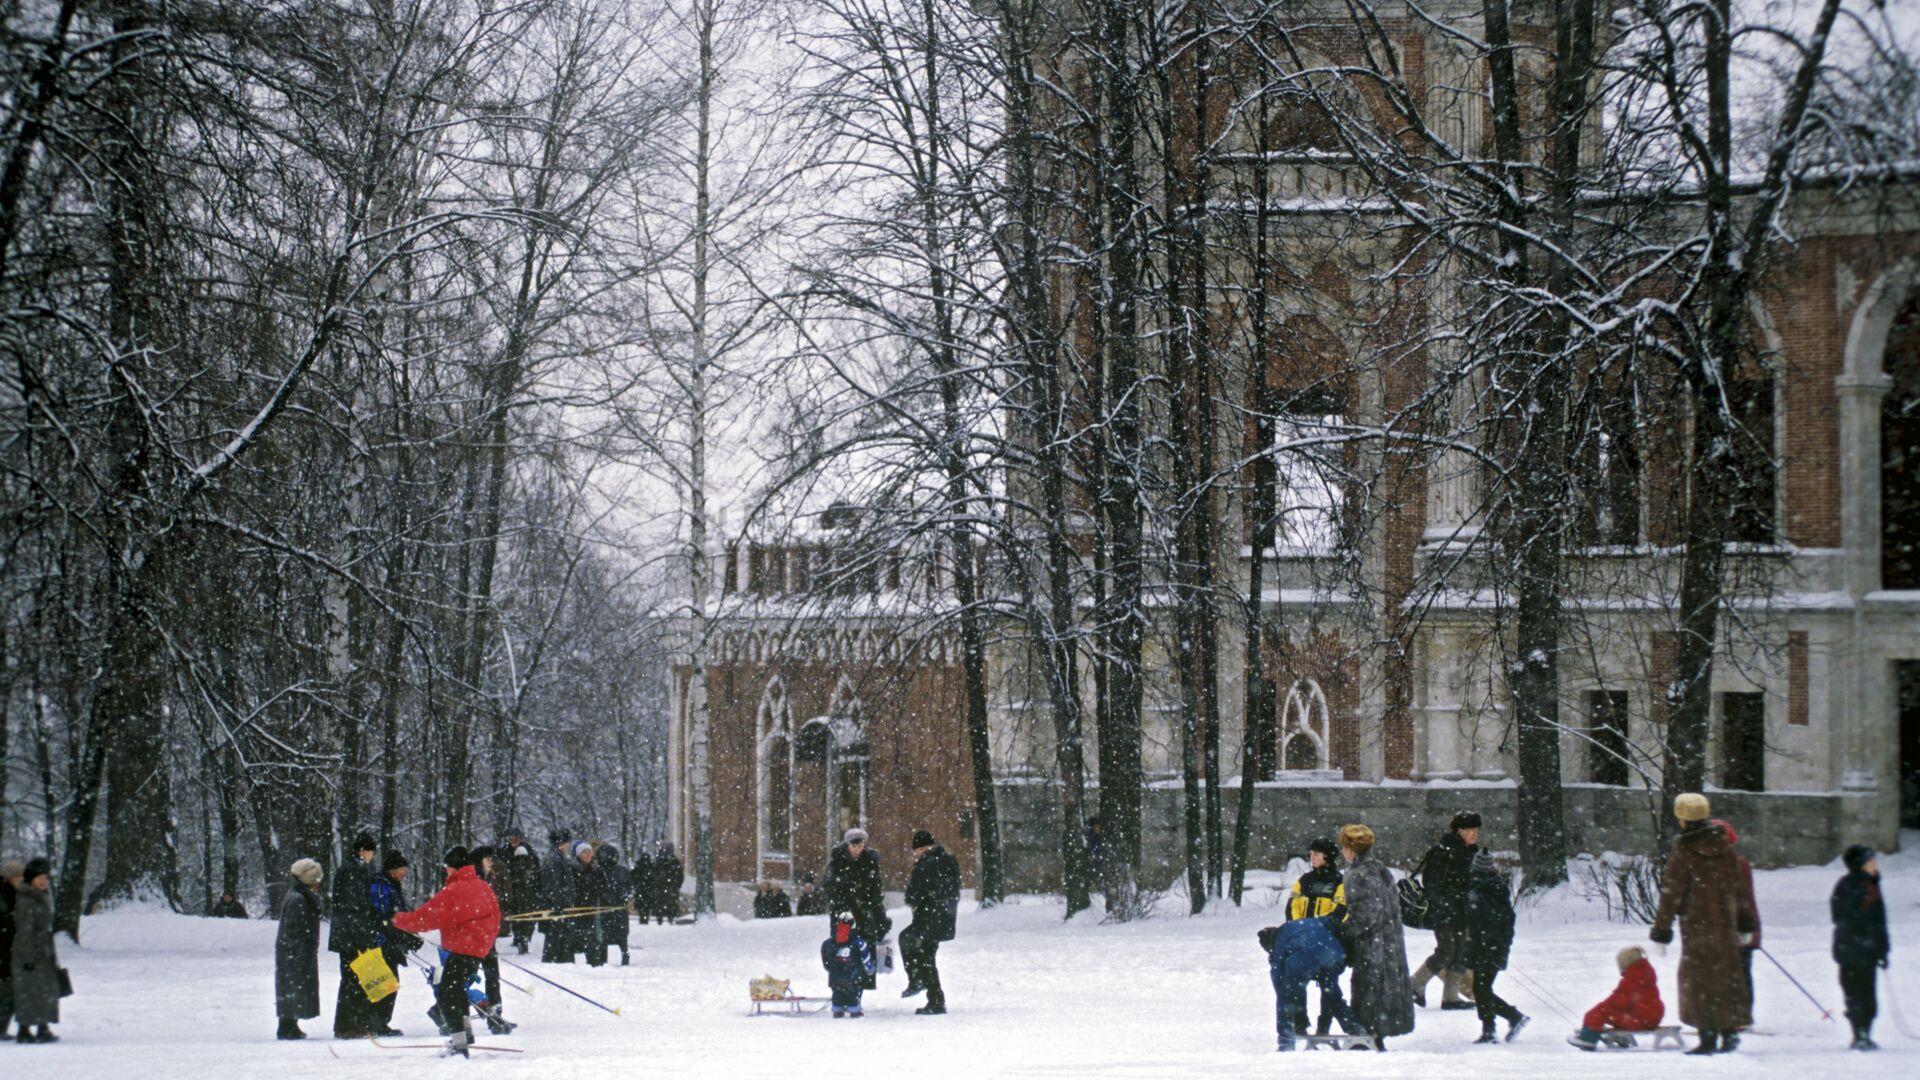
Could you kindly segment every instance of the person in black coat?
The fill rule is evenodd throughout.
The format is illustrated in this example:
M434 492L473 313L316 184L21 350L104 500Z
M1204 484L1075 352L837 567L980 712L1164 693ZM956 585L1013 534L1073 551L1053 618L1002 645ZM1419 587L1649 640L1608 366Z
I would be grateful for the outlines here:
M602 948L617 947L621 956L621 966L627 966L630 962L629 917L627 906L632 894L630 873L616 845L604 842L596 849L593 859L596 889L593 905L603 907L613 907L619 910L603 912L596 916Z
M684 865L671 843L661 840L653 859L652 876L653 888L650 897L650 907L655 917L664 924L671 924L678 918L680 911L680 894L684 876Z
M502 899L509 915L538 910L542 902L541 868L539 860L524 837L516 834L510 838L508 865L509 871L510 895ZM534 929L533 920L518 920L511 924L512 940L517 952L523 956L527 953Z
M363 952L377 947L380 919L372 904L371 888L375 874L375 843L370 834L362 833L354 839L351 857L335 877L331 896L330 925L327 948L337 954L340 973L333 1027L336 1038L359 1039L377 1033L380 1026L378 1014L350 965Z
M817 887L815 874L810 870L802 873L794 911L795 915L802 917L823 915L828 914L824 892Z
M916 859L905 898L913 913L912 923L902 933L900 943L909 982L903 997L925 990L928 1003L915 1011L917 1015L938 1015L946 1013L945 998L937 966L939 944L954 939L962 879L958 861L925 830L917 830L910 841Z
M244 919L250 918L244 907L231 892L223 892L220 901L213 906L209 913L210 917Z
M1483 1030L1477 1043L1495 1043L1495 1018L1504 1018L1510 1023L1506 1041L1512 1042L1530 1019L1495 993L1493 985L1498 973L1506 967L1515 933L1515 915L1509 887L1490 854L1483 850L1474 855L1463 902L1464 941L1458 959L1471 967L1472 995Z
M755 920L791 917L793 913L790 899L785 891L774 881L768 880L761 883L753 901L753 912Z
M1832 956L1839 967L1839 978L1845 1001L1845 1011L1853 1030L1852 1049L1866 1051L1879 1049L1869 1033L1877 1012L1876 970L1889 966L1890 944L1886 922L1886 905L1881 891L1876 852L1865 844L1849 846L1842 858L1848 873L1837 883L1829 901L1833 928Z
M376 938L384 959L397 976L400 969L406 966L409 953L421 944L420 939L389 925L393 915L410 909L404 889L404 883L410 872L409 862L397 851L389 851L383 858L380 872L371 882L369 892L380 923ZM391 1025L399 996L397 991L372 1004L376 1033L388 1037L404 1034Z
M293 1040L306 1038L297 1022L320 1015L318 960L321 907L317 889L324 873L315 860L302 858L290 867L292 881L282 905L275 945L275 981L279 1039Z
M0 866L0 1040L7 1039L13 1013L11 962L15 932L13 918L17 889L23 880L24 866L17 860L8 860Z
M1466 1009L1475 1007L1460 996L1461 983L1467 972L1463 956L1465 941L1465 899L1472 861L1477 850L1482 821L1479 813L1468 810L1454 814L1446 834L1424 855L1418 871L1429 903L1429 918L1436 941L1435 950L1410 976L1415 1004L1425 1007L1425 987L1432 977L1442 978L1442 1009Z
M577 905L578 865L573 856L570 834L564 830L555 830L549 834L550 852L542 861L540 870L541 904L546 910L556 911ZM569 919L552 919L540 923L542 938L541 961L551 963L572 963L578 948Z
M891 929L891 919L886 915L879 857L868 845L868 835L864 829L850 828L844 835L843 842L831 851L823 883L830 911L849 912L854 916L858 936L873 946L876 957L884 952L886 939ZM868 989L877 985L873 973L865 975Z

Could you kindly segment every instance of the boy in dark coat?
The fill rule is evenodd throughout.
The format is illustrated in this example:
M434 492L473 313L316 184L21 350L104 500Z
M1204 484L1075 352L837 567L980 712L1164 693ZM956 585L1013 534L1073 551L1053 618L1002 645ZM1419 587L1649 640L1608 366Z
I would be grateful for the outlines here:
M1530 1020L1493 991L1494 980L1508 962L1516 921L1508 884L1488 852L1481 850L1474 855L1464 899L1465 941L1461 955L1472 971L1472 995L1483 1030L1476 1044L1495 1043L1495 1018L1505 1018L1509 1024L1506 1040L1512 1042Z
M946 1013L944 993L937 967L937 953L941 943L954 939L962 881L958 861L926 830L916 830L910 841L916 859L905 898L913 913L912 923L901 934L900 945L910 984L901 996L908 997L925 990L928 1003L915 1011L917 1015L938 1015Z
M403 883L410 872L408 861L397 851L389 851L382 860L382 871L370 884L371 903L381 924L376 939L388 966L396 972L407 964L408 953L419 945L418 939L389 925L393 916L409 909ZM375 1033L385 1036L400 1036L403 1032L391 1025L399 994L397 990L372 1006L376 1024Z
M285 1040L304 1039L305 1035L298 1025L298 1020L320 1016L318 969L320 902L316 889L324 872L315 860L302 858L291 865L290 871L293 881L282 905L275 946L277 1038Z
M1710 804L1704 795L1686 792L1675 799L1675 814L1682 828L1666 867L1650 940L1663 946L1672 942L1674 921L1679 920L1682 933L1682 953L1679 968L1679 1019L1699 1029L1701 1043L1690 1053L1709 1054L1735 1048L1737 1036L1722 1046L1721 1038L1751 1025L1750 997L1740 950L1758 926L1750 897L1726 834L1710 824Z
M1334 1017L1340 1020L1343 1030L1352 1035L1364 1030L1340 992L1338 977L1346 963L1345 953L1333 929L1335 921L1331 916L1293 919L1280 926L1264 928L1257 935L1270 960L1270 975L1276 994L1277 1050L1285 1052L1295 1049L1295 1035L1305 1018L1305 987L1310 980L1321 986L1322 1017L1319 1034L1326 1034Z
M833 1018L864 1016L861 1001L863 990L874 969L874 954L868 943L857 931L852 913L843 911L832 916L832 933L821 945L821 956L832 994L831 1005Z
M366 950L376 948L378 919L373 909L370 890L374 877L375 842L370 834L362 833L353 840L351 856L336 874L332 891L327 949L337 954L340 973L333 1026L336 1039L361 1039L378 1032L379 1018L350 964Z
M1430 905L1429 916L1436 943L1433 953L1409 976L1415 1005L1426 1006L1425 987L1434 975L1442 978L1442 1009L1466 1009L1474 1006L1460 996L1466 965L1460 954L1464 951L1465 925L1465 898L1471 861L1477 851L1482 819L1476 811L1464 810L1453 815L1446 833L1423 857L1418 871Z
M1611 1031L1633 1032L1650 1030L1658 1026L1664 1017L1665 1007L1659 993L1657 974L1640 946L1627 946L1616 955L1616 963L1622 977L1611 994L1585 1014L1581 1028L1568 1040L1570 1044L1587 1051L1594 1051L1605 1033Z
M1876 969L1888 967L1890 951L1885 902L1881 892L1876 852L1866 845L1849 846L1842 858L1848 872L1836 885L1830 900L1830 914L1834 925L1832 954L1839 967L1839 977L1845 1000L1845 1010L1855 1035L1850 1048L1867 1052L1879 1049L1869 1034L1877 1012Z

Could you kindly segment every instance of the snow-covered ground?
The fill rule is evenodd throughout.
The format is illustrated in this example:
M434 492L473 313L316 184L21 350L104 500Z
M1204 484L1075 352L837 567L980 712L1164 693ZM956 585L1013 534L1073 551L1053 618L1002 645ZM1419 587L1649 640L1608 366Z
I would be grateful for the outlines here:
M110 912L85 923L86 947L63 950L79 993L64 1002L59 1045L0 1048L9 1073L80 1078L334 1077L388 1080L420 1069L506 1078L765 1077L1156 1077L1269 1074L1306 1065L1316 1074L1493 1077L1619 1077L1658 1061L1661 1073L1809 1075L1843 1069L1852 1077L1914 1075L1920 1043L1902 1035L1895 1004L1920 1036L1920 970L1910 958L1920 954L1920 855L1883 856L1895 965L1882 977L1879 1055L1850 1054L1828 942L1827 899L1837 866L1761 872L1756 879L1768 948L1837 1015L1828 1024L1764 957L1756 968L1758 1029L1735 1055L1704 1059L1580 1053L1563 1043L1582 1010L1612 987L1616 949L1644 938L1644 929L1608 923L1599 904L1559 894L1523 910L1513 962L1498 989L1536 1021L1514 1045L1470 1046L1478 1027L1472 1012L1421 1011L1416 1033L1390 1042L1390 1053L1281 1057L1274 1052L1273 998L1255 930L1280 918L1272 889L1261 889L1244 909L1107 926L1084 916L1063 924L1058 901L1028 897L983 914L963 906L959 938L940 952L952 1013L918 1018L900 997L904 974L884 975L862 1020L749 1018L746 984L763 973L793 979L796 992L826 993L817 955L824 919L634 927L632 967L530 966L622 1010L611 1017L507 968L533 995L508 990L507 1014L524 1025L513 1037L481 1040L526 1051L442 1061L430 1051L384 1049L326 1038L334 991L333 957L323 954L322 997L329 1015L304 1025L315 1038L292 1044L273 1040L272 923L202 919L155 912ZM409 1043L429 1042L424 983L409 969L396 1018ZM1678 949L1656 960L1672 1017ZM1408 952L1418 963L1432 936L1409 931Z

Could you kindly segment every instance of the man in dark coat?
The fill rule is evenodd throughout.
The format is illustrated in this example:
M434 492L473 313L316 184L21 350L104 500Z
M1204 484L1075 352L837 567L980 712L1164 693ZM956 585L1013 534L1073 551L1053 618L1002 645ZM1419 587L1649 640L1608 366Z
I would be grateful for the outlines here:
M573 857L570 834L565 830L553 830L549 836L550 853L542 860L540 878L542 888L541 903L545 909L555 912L577 904L578 864ZM541 923L542 941L541 960L550 963L572 963L578 948L569 919L552 919Z
M510 876L510 895L503 899L510 915L538 910L541 904L542 891L540 862L523 836L516 833L510 839L508 864ZM516 920L511 925L512 940L517 952L526 955L535 925L532 920Z
M635 915L642 926L646 925L652 915L652 900L655 892L654 861L643 845L635 858L629 877Z
M601 874L600 889L594 905L618 909L596 915L603 941L610 947L617 947L621 956L621 966L630 964L629 918L628 905L632 897L632 877L623 857L615 845L609 842L601 844L593 859Z
M802 917L824 915L828 914L824 892L817 887L815 874L811 871L804 871L801 877L798 894L795 903L794 915Z
M373 908L371 888L375 874L375 843L370 834L360 833L353 842L351 856L335 877L331 897L331 925L326 948L337 955L340 974L333 1025L336 1039L361 1039L377 1033L380 1025L378 1015L350 964L361 954L378 946L377 932L381 921Z
M1677 797L1674 812L1682 827L1664 873L1660 896L1649 938L1663 947L1673 941L1673 922L1680 921L1682 946L1679 976L1681 1021L1699 1029L1700 1043L1691 1053L1710 1054L1735 1047L1737 1039L1722 1045L1722 1037L1751 1025L1750 995L1740 951L1757 927L1752 901L1725 833L1710 823L1710 806L1705 796L1690 792Z
M1353 1010L1361 1025L1375 1036L1376 1047L1383 1050L1385 1037L1407 1034L1414 1029L1414 1002L1408 979L1404 933L1396 885L1388 867L1370 854L1376 837L1364 824L1342 827L1337 840L1347 865L1344 881L1348 915L1337 928L1352 969L1351 994Z
M1442 1009L1465 1009L1474 1007L1460 993L1468 972L1459 955L1464 951L1465 925L1465 899L1471 861L1478 848L1482 819L1476 811L1464 810L1454 814L1447 831L1422 859L1419 871L1429 904L1429 919L1436 941L1434 952L1410 976L1414 1003L1425 1007L1427 982L1436 975L1442 979Z
M882 954L892 924L885 910L879 855L868 846L868 833L857 827L846 830L842 843L832 850L823 880L830 910L849 912L854 916L858 936L874 948L876 957ZM874 974L870 972L864 977L869 990L877 985Z
M1512 1042L1530 1019L1494 992L1494 980L1507 965L1515 931L1515 915L1508 883L1498 870L1491 854L1483 850L1474 855L1464 903L1465 939L1460 959L1471 968L1473 1000L1483 1029L1477 1043L1495 1043L1495 1018L1505 1018L1510 1025L1505 1041Z
M370 883L371 900L380 924L376 937L384 959L397 975L400 969L406 966L409 953L420 944L419 939L388 925L394 915L410 909L403 885L411 870L408 861L397 851L389 851L382 859L381 872ZM385 1036L398 1036L404 1033L391 1025L399 995L397 991L372 1004L377 1034Z
M958 861L925 829L914 832L910 843L916 860L905 897L914 914L911 924L902 933L900 943L909 984L902 996L907 997L925 990L928 1002L916 1011L916 1015L938 1015L946 1013L944 994L937 965L939 944L954 939L962 881Z
M791 917L793 913L790 899L784 890L773 879L761 882L753 902L753 912L755 920Z
M1869 1033L1877 1013L1876 970L1889 966L1890 946L1886 922L1886 905L1881 891L1876 852L1868 846L1855 844L1847 849L1842 858L1848 873L1837 883L1830 899L1830 914L1834 926L1832 955L1839 968L1839 977L1845 1000L1845 1010L1854 1034L1852 1049L1866 1051L1879 1049Z
M305 1033L298 1027L298 1020L320 1016L318 969L319 933L322 906L316 890L324 872L315 860L302 858L290 867L292 882L282 904L275 945L277 1038L285 1040L305 1039Z
M658 845L653 861L653 891L651 895L651 909L661 923L671 924L678 918L680 909L680 893L684 875L684 865L671 843L662 840Z
M231 892L223 892L220 901L215 904L209 913L211 917L245 919L249 917L244 907Z
M10 965L14 1013L19 1023L18 1043L57 1041L49 1026L59 1021L59 965L54 943L50 891L50 862L44 858L36 858L25 863L21 885L16 891L13 916L14 939ZM37 1024L37 1034L28 1030Z
M13 1013L12 1004L11 961L14 937L13 915L17 890L23 880L24 866L21 862L11 859L0 865L0 1040L7 1039Z

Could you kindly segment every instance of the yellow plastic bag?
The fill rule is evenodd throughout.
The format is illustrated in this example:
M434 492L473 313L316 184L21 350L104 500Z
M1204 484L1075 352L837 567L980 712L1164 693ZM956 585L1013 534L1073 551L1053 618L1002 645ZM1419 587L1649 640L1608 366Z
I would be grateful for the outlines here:
M377 1002L397 992L399 986L397 978L385 959L380 949L373 948L364 951L351 962L350 966L360 983L370 1002Z

